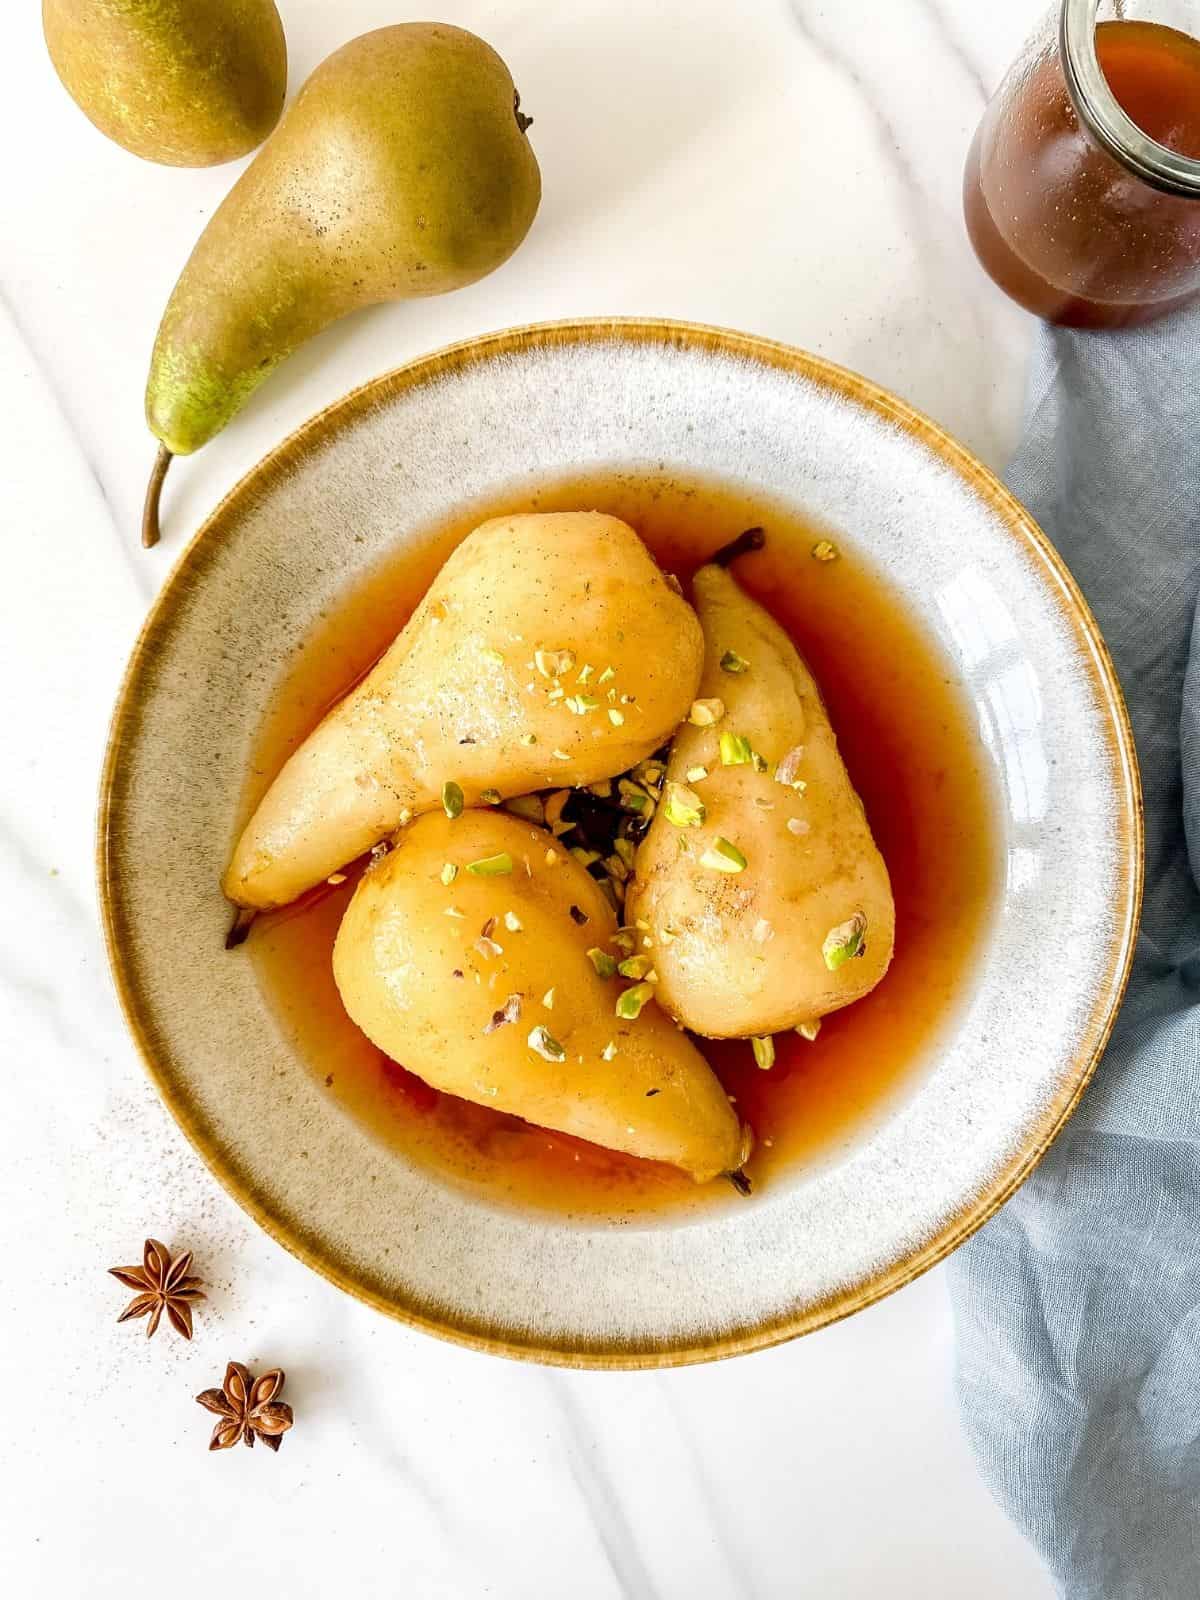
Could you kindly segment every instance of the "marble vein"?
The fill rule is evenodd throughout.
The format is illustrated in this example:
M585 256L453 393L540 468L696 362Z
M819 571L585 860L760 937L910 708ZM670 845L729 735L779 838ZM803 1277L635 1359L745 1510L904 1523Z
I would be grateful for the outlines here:
M625 1600L658 1600L658 1591L640 1553L633 1532L611 1478L598 1464L590 1427L574 1392L571 1377L556 1373L546 1373L546 1384L563 1420L562 1442L572 1480L586 1508L605 1558Z

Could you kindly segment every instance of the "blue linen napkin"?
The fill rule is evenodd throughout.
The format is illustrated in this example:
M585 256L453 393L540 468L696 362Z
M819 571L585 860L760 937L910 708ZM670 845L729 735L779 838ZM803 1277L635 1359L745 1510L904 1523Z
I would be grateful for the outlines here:
M950 1270L958 1338L959 1393L966 1428L993 1492L1046 1558L1066 1600L1196 1600L1200 1593L1200 957L1200 500L1200 307L1143 330L1106 336L1045 329L1039 335L1024 436L1008 477L1074 571L1108 641L1128 701L1141 764L1146 806L1146 897L1131 986L1108 1050L1075 1115L1025 1187L953 1259Z

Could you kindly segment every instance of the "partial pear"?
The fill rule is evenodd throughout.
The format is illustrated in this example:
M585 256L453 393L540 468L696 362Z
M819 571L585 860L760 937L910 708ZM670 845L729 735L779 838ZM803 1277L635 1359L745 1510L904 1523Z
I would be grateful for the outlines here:
M888 873L842 759L818 686L787 635L722 566L709 564L696 574L693 596L706 641L699 714L710 725L685 724L673 743L662 802L635 859L635 877L627 898L627 918L644 920L653 932L660 1003L687 1028L711 1037L764 1037L812 1021L861 999L884 977L893 953L895 915Z
M52 62L65 87L90 121L118 145L151 162L182 167L212 166L243 157L264 141L279 119L287 88L287 52L283 29L274 0L43 0L43 31Z
M619 959L616 918L594 879L544 831L495 810L468 811L456 820L427 815L402 834L394 848L366 871L344 916L333 954L334 975L348 1014L379 1048L439 1090L632 1155L676 1165L701 1182L741 1168L749 1144L721 1084L687 1037L648 998L636 1017L621 1018L615 1008L627 985L596 970Z
M443 23L405 23L365 34L339 49L312 73L275 133L211 219L172 293L154 347L146 396L147 424L163 446L147 506L144 539L154 542L161 475L171 456L195 452L225 426L276 366L313 335L350 312L384 301L444 293L482 279L508 258L525 237L539 206L540 176L513 81L502 59L481 38Z
M554 513L493 519L472 532L449 558L409 622L367 678L333 709L281 770L241 836L223 885L229 898L244 907L267 908L291 901L412 818L442 804L468 807L545 788L581 785L618 775L657 749L685 715L700 678L704 643L694 611L661 573L633 528L601 513Z

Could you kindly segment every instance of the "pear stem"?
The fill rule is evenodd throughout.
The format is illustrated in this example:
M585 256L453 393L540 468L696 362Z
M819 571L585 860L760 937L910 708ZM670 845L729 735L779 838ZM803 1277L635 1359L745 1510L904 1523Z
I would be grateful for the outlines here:
M743 1169L738 1169L724 1175L739 1194L747 1198L752 1192L752 1186L751 1181Z
M766 538L764 529L759 525L746 530L733 540L719 549L708 558L710 563L726 568L735 560L745 554L760 550L765 546Z
M225 950L232 950L243 944L259 914L257 910L244 907L237 907L233 921L225 940Z
M160 445L154 464L147 490L142 521L142 543L144 548L151 548L159 542L161 536L159 510L163 484L174 454L164 445Z

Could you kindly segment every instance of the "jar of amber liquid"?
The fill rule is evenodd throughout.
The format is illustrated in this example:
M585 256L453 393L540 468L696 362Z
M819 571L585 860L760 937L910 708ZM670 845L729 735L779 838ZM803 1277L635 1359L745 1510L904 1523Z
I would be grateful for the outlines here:
M968 231L979 259L996 283L1021 305L1052 322L1079 327L1110 328L1146 322L1200 295L1200 0L1064 0L1008 75L988 107L974 141L965 173L964 202Z

